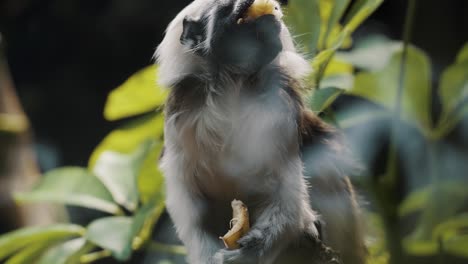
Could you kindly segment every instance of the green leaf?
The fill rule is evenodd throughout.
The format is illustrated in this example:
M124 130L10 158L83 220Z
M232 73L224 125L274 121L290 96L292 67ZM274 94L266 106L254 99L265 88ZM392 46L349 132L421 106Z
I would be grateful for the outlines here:
M130 122L122 127L114 130L108 135L104 139L96 148L91 155L89 162L89 168L92 170L101 154L106 151L111 151L130 154L134 151L142 144L150 139L159 139L162 137L164 124L164 118L162 114L156 112L139 118Z
M404 243L406 250L412 254L419 255L429 255L437 252L438 246L438 240L434 239L435 235L435 231L440 224L452 218L464 205L468 194L466 191L468 184L461 181L449 181L445 182L439 182L412 193L403 202L399 209L400 216L404 216L414 212L421 211L422 213L417 228L413 231L411 235L406 238ZM437 201L433 201L436 196Z
M439 245L438 241L417 239L411 237L403 239L403 247L406 252L412 255L417 256L430 256L436 254L439 250Z
M163 148L163 141L158 141L153 144L150 151L144 160L139 173L137 181L138 190L139 192L141 201L145 203L152 199L156 196L164 196L164 178L162 174L157 165L161 152Z
M433 184L420 189L411 193L404 200L401 204L399 208L399 215L403 217L421 210L425 209L429 204L431 200L429 198L433 197L436 193L441 195L441 199L447 199L445 209L448 209L448 207L461 206L465 198L468 198L468 194L466 191L468 187L467 183L460 181L448 181L446 182L442 182L437 184L437 186Z
M401 107L402 119L409 122L419 128L426 135L432 128L432 124L430 116L431 92L431 76L430 63L426 54L419 50L413 47L409 47L407 59L405 65L405 69ZM354 87L348 91L349 94L362 97L370 101L381 105L392 111L396 111L396 101L399 84L402 55L402 50L394 54L387 65L381 71L359 73L356 77Z
M343 74L339 75L327 76L320 82L320 90L324 88L331 88L329 87L337 88L343 91L344 93L344 90L347 90L352 88L354 84L354 75L352 74Z
M348 30L350 34L354 32L374 11L383 3L383 0L357 0L351 8L345 20L345 30Z
M85 231L83 227L77 225L65 224L58 224L53 226L43 227L32 227L20 229L16 231L11 232L4 235L0 236L0 260L1 260L24 247L28 245L39 243L48 243L51 241L55 241L72 237L81 236Z
M465 258L468 258L468 250L467 252L468 244L468 235L464 234L466 235L462 235L455 237L454 237L447 241L444 241L443 248L446 253L457 256Z
M141 167L151 148L154 142L150 141L144 143L133 153L129 155L110 151L107 151L101 154L94 168L94 172L107 188L116 202L124 206L131 211L136 210L138 202L139 195L137 187L137 180Z
M58 241L48 241L45 243L38 243L35 245L30 245L23 249L18 253L9 258L5 263L6 264L15 264L34 263L41 254L49 247L53 244L57 242Z
M120 213L120 209L114 202L110 193L97 177L96 177L86 169L75 167L67 167L53 170L45 174L38 184L32 191L15 195L15 199L21 202L51 202L86 207L114 214Z
M336 114L337 119L341 129L347 129L358 126L361 126L367 123L376 121L381 120L390 119L389 113L384 111L375 111L363 110L357 109L359 110L350 110L338 112Z
M329 40L328 39L331 34L333 30L338 25L339 21L343 15L350 2L350 0L325 0L332 3L332 7L333 7L330 15L327 21L327 27L325 35L325 40Z
M104 111L104 115L106 119L112 121L149 112L154 110L163 105L168 93L167 90L157 85L157 68L154 64L141 70L133 75L120 86L110 93L107 100Z
M459 215L447 220L436 226L433 232L433 239L436 240L440 239L447 240L457 236L462 232L468 228L468 213L464 213L464 214Z
M86 239L103 248L110 250L115 258L121 261L125 261L130 258L132 251L131 245L133 237L132 234L132 218L128 217L106 217L93 221L89 226L86 235Z
M436 137L440 138L443 137L451 131L454 127L464 116L468 114L468 109L467 105L468 99L468 43L460 52L457 58L457 62L446 70L442 74L439 92L442 104L442 113L436 129Z
M317 47L320 35L321 24L320 13L319 7L318 0L296 0L294 1L290 1L287 8L285 20L290 29L293 31L292 33L299 44L304 46L304 51L314 55L317 51Z
M386 37L381 35L373 35L357 43L355 48L349 52L338 52L336 57L340 60L348 62L360 69L368 71L378 71L383 69L389 62L392 57L397 52L402 50L402 43L398 41L392 41Z
M468 41L462 48L457 57L456 62L458 63L462 63L466 61L468 61Z
M309 105L311 110L317 113L319 113L323 111L331 105L335 100L338 96L344 92L342 89L335 88L333 87L328 87L330 88L325 88L317 90L314 92L309 100L310 101Z
M82 251L86 246L86 239L82 238L77 238L63 243L58 245L51 248L43 255L42 255L37 264L52 264L50 263L59 264L65 264L78 263L78 257L83 253Z
M325 70L324 75L325 77L332 76L341 75L352 74L354 73L354 69L353 65L345 61L341 60L335 56L331 60Z
M154 199L149 202L138 211L133 218L132 225L131 234L134 238L132 242L132 248L136 250L140 249L143 245L149 241L153 232L154 225L157 223L165 208L164 199L163 195Z
M425 240L416 238L419 236L415 235L404 240L404 246L407 252L419 256L429 256L438 254L442 250L446 253L462 257L468 257L466 250L468 247L468 236L464 232L468 226L468 214L465 213L447 220L439 224L434 230L430 239Z

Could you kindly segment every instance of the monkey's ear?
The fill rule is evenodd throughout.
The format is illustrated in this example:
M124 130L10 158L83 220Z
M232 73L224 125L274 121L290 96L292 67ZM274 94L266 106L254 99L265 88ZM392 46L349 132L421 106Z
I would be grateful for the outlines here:
M183 21L183 31L181 36L180 39L181 44L188 47L192 49L195 48L201 44L205 37L204 36L204 26L201 20L193 20L187 17L185 17Z

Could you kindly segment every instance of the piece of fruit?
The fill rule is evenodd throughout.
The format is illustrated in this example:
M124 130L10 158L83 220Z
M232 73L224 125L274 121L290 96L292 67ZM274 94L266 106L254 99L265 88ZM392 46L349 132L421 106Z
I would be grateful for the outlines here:
M236 200L232 200L231 204L233 211L233 218L230 223L231 229L224 236L220 238L228 249L237 249L241 246L237 242L240 238L246 234L250 229L248 209L242 201Z
M275 16L279 19L282 18L282 14L279 3L275 0L256 0L249 8L246 13L238 22L239 24L244 22L248 22L254 20L259 17L266 15L270 15L270 14Z

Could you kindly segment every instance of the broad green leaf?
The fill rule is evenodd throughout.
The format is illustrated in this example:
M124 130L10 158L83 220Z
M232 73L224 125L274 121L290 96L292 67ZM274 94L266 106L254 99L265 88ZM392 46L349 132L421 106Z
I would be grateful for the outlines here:
M349 52L338 52L336 57L340 60L348 62L360 69L368 71L378 71L383 69L387 65L394 54L402 49L402 43L398 41L392 41L384 36L379 35L375 35L367 38L357 43L355 48Z
M468 43L466 43L462 48L457 57L456 61L457 63L461 63L467 61L468 61Z
M324 1L331 2L333 8L332 9L329 17L327 21L325 22L327 23L325 36L325 40L328 40L329 37L338 24L340 19L343 15L350 2L350 0L326 0Z
M325 70L324 75L325 77L330 76L348 74L353 74L354 70L354 69L353 65L345 61L339 59L335 57L333 57Z
M50 263L59 264L66 264L77 263L77 256L80 252L86 245L86 239L82 238L77 238L63 243L55 246L49 249L45 254L41 256L37 264L52 264Z
M329 65L333 60L333 56L335 55L336 50L340 48L348 35L346 31L342 31L336 38L332 40L333 45L332 43L331 47L320 52L311 62L311 67L315 70L308 79L308 82L313 82L312 87L321 87L320 83Z
M154 143L144 161L142 165L138 176L137 183L141 201L145 203L152 199L156 196L164 195L164 179L162 174L157 165L161 152L163 148L163 141L159 141Z
M323 65L328 63L331 59L335 53L335 51L331 49L327 49L323 51L322 51L313 58L311 62L312 68L316 71L323 67Z
M439 92L442 104L442 114L436 129L436 134L438 138L442 137L451 131L454 127L468 112L466 111L468 102L468 44L466 44L464 48L460 52L457 58L457 62L446 70L442 74Z
M417 255L430 255L436 253L439 245L438 240L434 239L434 233L438 226L453 217L459 209L463 207L468 196L466 191L468 184L460 181L455 181L451 182L441 182L429 186L418 191L412 193L404 201L399 209L401 217L413 212L420 211L422 212L418 225L411 235L406 238L404 244L406 250L412 254Z
M391 119L390 118L389 112L381 111L357 110L349 110L336 113L336 117L341 129L347 129L358 126L361 126L369 122L373 122L379 120Z
M35 188L29 192L19 194L15 195L15 199L21 202L51 202L86 207L114 214L120 213L120 209L114 202L110 193L97 177L84 168L74 167L66 167L64 168L56 169L46 173Z
M443 239L443 240L447 240L452 238L455 237L468 228L468 213L463 213L465 214L458 215L447 220L436 226L433 232L432 236L434 240Z
M299 44L302 45L307 53L314 54L317 52L317 47L320 35L321 23L319 5L318 0L297 0L289 2L286 12L285 20L287 24L292 31L292 33Z
M409 47L405 67L401 107L402 119L411 123L422 130L425 135L432 127L432 123L430 117L431 89L431 78L430 63L428 57L421 51L413 47ZM349 94L362 97L370 101L381 105L392 111L396 111L396 102L399 86L402 50L393 55L389 62L382 70L375 72L364 72L357 75L355 80L354 87L348 91Z
M353 43L353 40L351 36L348 32L344 32L344 28L339 24L334 27L330 33L326 42L325 45L326 48L330 48L334 46L336 44L336 40L339 39L344 33L344 39L338 48L344 49L348 49L352 47Z
M347 90L352 88L354 84L354 75L352 74L340 74L342 75L337 75L329 76L325 77L320 83L320 89L328 88L330 87L337 88L341 90Z
M410 238L405 238L403 241L403 247L406 252L412 255L417 256L430 256L435 254L440 251L439 250L439 245L438 241L428 240L414 239L416 238L408 237Z
M314 91L310 99L309 100L309 106L311 110L317 113L319 113L323 111L330 106L339 95L343 93L343 89L333 88L335 87L331 87L327 88L324 88Z
M348 30L350 34L354 32L374 11L383 3L383 0L357 0L351 8L345 20L345 30Z
M154 112L154 113L138 118L119 128L114 130L108 135L104 139L96 148L91 155L89 162L89 168L92 170L101 154L106 151L111 151L128 154L136 150L141 144L150 139L159 139L162 137L164 124L164 118L162 114Z
M442 246L445 253L451 254L462 257L468 257L466 250L468 247L468 236L464 232L468 226L468 214L465 213L450 219L438 225L434 230L431 239L424 240L420 239L415 239L416 236L410 237L404 240L404 246L406 251L414 255L423 256L429 256L434 255L440 252L440 246Z
M120 86L110 93L107 100L104 111L104 115L106 119L112 121L149 112L156 109L164 104L168 91L165 89L157 85L157 68L154 64L141 70L133 75Z
M131 211L136 210L139 196L137 185L137 179L144 161L152 147L154 141L149 141L144 143L135 151L131 154L122 154L117 152L107 151L101 154L94 167L94 173L104 184L110 192L116 202L124 206Z
M132 223L131 236L134 238L131 245L134 250L138 250L150 239L153 232L154 225L157 223L165 208L164 198L161 194L161 196L154 199L149 202L145 205L137 212L133 218Z
M464 199L468 198L468 192L466 192L468 184L460 181L455 181L451 182L442 182L437 184L437 186L433 185L430 185L415 191L411 192L404 200L401 204L399 208L399 215L402 217L407 216L412 213L425 209L431 201L430 198L436 194L436 192L440 194L442 199L447 199L447 204L446 208L458 205L459 207L463 203Z
M326 67L324 71L322 79L319 85L319 89L328 88L351 89L354 83L354 70L353 66L349 63L338 59L336 57L332 57L330 61Z
M34 263L41 254L49 247L53 244L57 242L58 241L54 241L48 240L44 243L37 243L34 245L30 245L26 247L8 259L5 263L6 264L17 264Z
M451 238L450 240L444 241L443 248L445 253L465 258L468 258L468 250L467 252L468 244L468 235L464 234L466 235L462 235L455 237Z
M55 241L72 237L81 236L85 231L83 227L77 225L67 224L58 224L53 226L43 227L32 227L20 229L0 236L0 260L1 260L24 247L31 244L40 243L47 243L47 241Z
M105 249L110 250L115 258L121 261L125 261L130 258L132 251L131 245L133 237L132 236L132 218L128 217L106 217L93 221L87 228L86 238L93 243Z

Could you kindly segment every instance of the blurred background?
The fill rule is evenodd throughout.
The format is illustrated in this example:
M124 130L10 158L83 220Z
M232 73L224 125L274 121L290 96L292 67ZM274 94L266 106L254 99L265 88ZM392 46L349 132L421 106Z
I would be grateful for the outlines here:
M0 234L30 223L51 221L47 214L39 217L40 213L23 212L13 204L10 194L12 190L23 190L30 187L41 172L64 166L87 166L90 153L106 135L127 120L111 122L105 120L102 114L108 94L135 72L153 63L152 57L156 47L162 39L166 26L177 13L191 1L186 0L10 0L0 0L0 27L1 39L0 62L0 113L26 114L31 129L21 134L0 133ZM452 64L457 53L468 40L468 0L437 1L433 0L419 0L416 8L411 43L425 51L432 60L431 84L435 95L442 71ZM371 35L380 34L394 40L402 40L407 4L407 0L388 0L352 35L355 43ZM442 164L440 168L453 178L468 180L468 120L464 117L438 147L443 150L436 160ZM419 158L418 153L427 151L423 144L424 139L416 134L410 127L404 133L411 142L405 141L410 147L402 151L398 157L404 160L399 170L408 180L398 186L398 199L402 199L412 189L430 181L423 174L430 174L427 161ZM379 127L378 132L366 137L356 136L354 144L372 145L372 155L365 149L362 158L372 175L379 175L385 170L389 145L390 122L383 121L371 127ZM337 112L361 101L351 95L343 95L332 106ZM439 97L434 96L430 111L434 119L441 115L442 107ZM428 257L417 260L426 263L468 263L458 258L439 260ZM84 224L96 217L95 213L75 214L76 222ZM362 128L354 128L347 131L352 135L366 135ZM62 214L59 209L48 208L52 219ZM408 229L414 225L415 219L410 217L407 221ZM16 121L20 127L28 122L20 119ZM460 210L468 209L468 199ZM42 207L33 210L44 212ZM365 185L357 179L357 185ZM368 195L363 187L362 194Z

